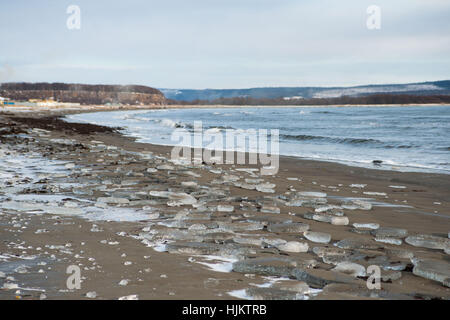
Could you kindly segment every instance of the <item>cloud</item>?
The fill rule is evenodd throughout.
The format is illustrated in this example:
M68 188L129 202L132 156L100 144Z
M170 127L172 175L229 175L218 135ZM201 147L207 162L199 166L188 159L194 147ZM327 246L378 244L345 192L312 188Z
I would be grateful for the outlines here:
M371 31L366 28L366 8L374 2L370 0L337 1L329 0L245 0L201 0L191 1L179 0L157 1L130 0L121 2L77 0L81 10L81 30L66 29L66 12L67 2L43 0L38 3L29 3L24 0L0 3L0 38L9 48L0 53L0 61L14 68L13 80L44 81L137 83L161 87L186 88L297 85L334 85L376 82L433 80L448 77L450 66L450 2L446 0L377 0L376 4L381 7L382 21L381 30ZM20 14L22 19L14 19Z

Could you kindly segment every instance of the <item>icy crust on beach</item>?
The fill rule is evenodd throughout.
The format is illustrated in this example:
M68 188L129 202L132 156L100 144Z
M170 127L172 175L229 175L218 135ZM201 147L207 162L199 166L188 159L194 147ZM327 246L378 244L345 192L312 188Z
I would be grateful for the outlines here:
M48 160L36 153L28 152L26 156L11 149L6 145L0 145L0 209L37 214L76 215L91 220L120 221L138 221L147 219L149 211L124 208L114 208L104 207L91 200L79 198L76 194L83 194L83 189L90 190L97 188L103 188L99 181L90 183L80 182L67 183L67 176L76 171L75 164L62 161ZM67 140L62 142L69 145L74 145L74 141ZM60 141L51 141L57 139L51 139L50 142L62 143ZM53 181L49 184L49 180Z
M92 221L139 222L132 233L120 232L118 236L132 238L158 252L186 256L188 261L218 273L235 273L252 280L249 285L227 292L228 296L246 299L306 300L341 295L349 298L414 299L418 293L402 290L401 279L405 275L433 281L443 287L449 287L448 277L449 263L444 257L449 253L449 239L430 235L410 234L408 230L372 222L371 216L377 206L394 207L387 194L371 190L357 181L349 187L363 190L368 197L348 197L332 196L322 190L327 188L336 194L345 186L304 185L300 176L288 180L291 185L288 189L282 189L256 169L243 166L224 168L205 164L197 165L185 164L148 152L132 152L97 140L81 143L74 139L53 139L46 130L29 129L27 133L5 139L0 146L0 209L2 214L71 215ZM367 267L375 264L381 268L383 285L396 284L395 293L388 290L374 291L367 289ZM18 270L1 270L2 285L5 290L21 290L10 272L27 272L27 264L23 262ZM0 252L0 262L32 261L37 264L53 258L42 255L12 257ZM435 249L442 258L437 265L432 263L420 251ZM350 230L355 237L337 238L330 230ZM29 227L18 219L7 227L22 230ZM349 213L362 215L365 222L352 222ZM69 245L55 248L67 254L73 254ZM87 292L86 297L92 299L98 298L97 292ZM104 241L104 245L119 245L120 241ZM94 222L90 232L102 232ZM122 299L138 299L137 295L131 293ZM127 286L129 279L122 279L117 285ZM252 193L232 193L233 189ZM301 213L291 213L296 208L302 208ZM213 179L201 180L207 173ZM403 249L406 242L411 250Z

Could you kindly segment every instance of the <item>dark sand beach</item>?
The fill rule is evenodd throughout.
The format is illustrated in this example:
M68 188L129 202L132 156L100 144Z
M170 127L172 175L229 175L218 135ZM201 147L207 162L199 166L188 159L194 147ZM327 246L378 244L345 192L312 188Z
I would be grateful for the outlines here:
M258 166L204 164L196 166L169 162L171 147L139 143L110 128L87 124L67 123L49 112L0 113L0 145L2 154L0 189L0 299L117 299L121 297L145 299L231 299L235 298L278 299L450 299L449 279L450 275L450 178L445 174L401 172L354 167L323 161L313 161L290 157L280 157L279 172L273 176L259 176ZM26 170L8 169L8 163L19 157L61 161L65 171L42 174L35 163ZM81 266L81 289L68 289L66 268L71 265ZM381 269L381 289L368 289L366 267L374 265ZM131 219L120 221L121 214ZM45 199L45 195L58 197Z

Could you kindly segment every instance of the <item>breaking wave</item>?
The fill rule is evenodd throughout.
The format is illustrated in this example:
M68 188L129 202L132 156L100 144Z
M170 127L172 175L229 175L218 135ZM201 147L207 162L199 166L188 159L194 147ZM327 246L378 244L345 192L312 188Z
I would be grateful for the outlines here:
M304 141L320 141L325 142L342 144L359 145L368 145L376 147L387 148L387 149L392 148L407 149L416 147L412 145L405 145L401 144L397 145L393 144L389 144L382 141L376 139L366 138L343 138L322 136L306 135L299 135L281 134L279 138L287 140Z

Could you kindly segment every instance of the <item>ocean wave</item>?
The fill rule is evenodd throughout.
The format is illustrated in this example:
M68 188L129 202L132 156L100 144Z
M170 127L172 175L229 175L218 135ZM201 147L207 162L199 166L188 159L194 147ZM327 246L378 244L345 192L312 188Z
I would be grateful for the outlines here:
M391 148L406 149L417 147L415 145L399 144L390 144L376 139L366 138L343 138L322 136L306 135L300 135L280 134L280 138L285 140L306 141L317 141L333 143L341 144L360 145L366 145L384 148L391 149Z
M326 111L314 111L311 113L322 114L338 114L338 112Z
M170 128L180 128L191 129L194 127L190 124L181 122L182 121L176 121L171 119L165 118L161 119L149 118L145 118L149 120L146 121L151 121L159 125Z

